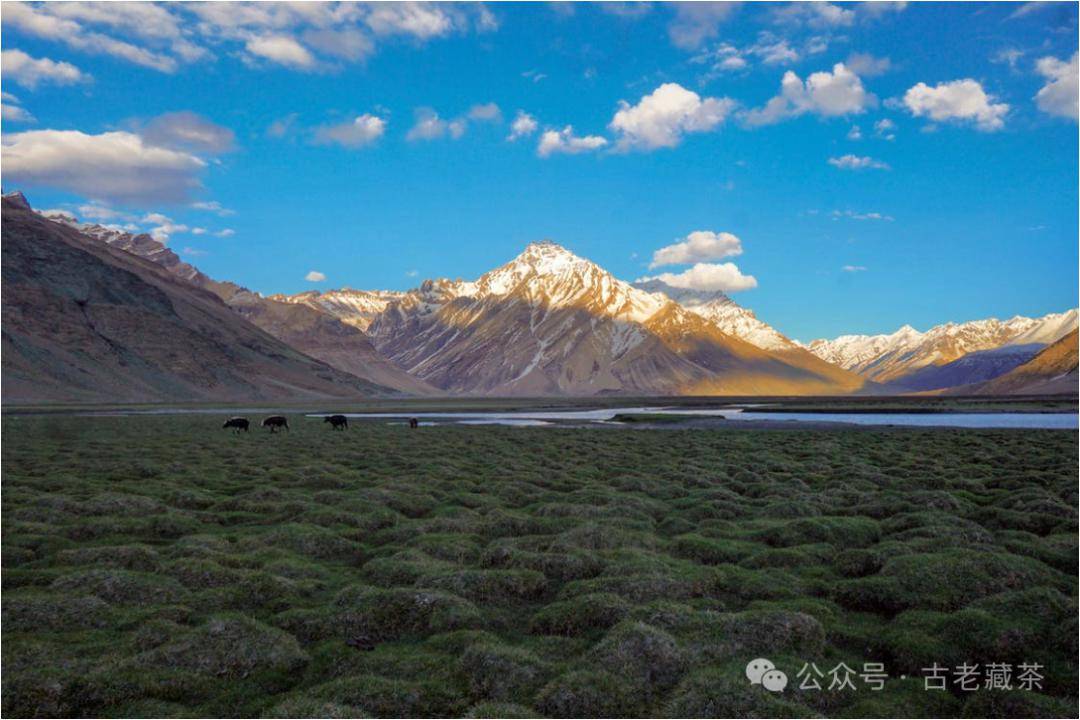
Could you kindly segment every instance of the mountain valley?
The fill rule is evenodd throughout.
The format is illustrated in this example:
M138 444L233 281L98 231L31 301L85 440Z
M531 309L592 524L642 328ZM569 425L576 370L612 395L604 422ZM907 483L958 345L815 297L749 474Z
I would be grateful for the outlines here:
M341 289L265 296L231 282L214 280L152 236L80 221L66 212L33 213L23 197L16 193L5 196L5 244L11 227L22 234L84 245L91 254L136 261L144 274L148 263L188 290L211 295L254 331L263 331L301 357L324 363L340 375L317 374L311 391L333 395L351 390L313 387L347 378L368 394L512 396L673 395L796 395L897 394L1030 387L1032 382L990 382L1020 370L1078 326L1076 309L1035 318L992 319L939 325L923 333L909 326L885 335L850 335L803 344L783 334L721 292L677 288L657 280L628 283L551 241L534 242L511 261L472 280L430 279L407 291ZM48 357L45 350L31 351L34 323L21 326L16 318L33 318L28 296L18 297L5 289L5 336L6 387L24 388L4 397L34 398L34 357ZM54 368L43 399L95 397L94 371L84 367L85 378ZM201 395L181 381L174 392L184 397ZM161 337L161 352L183 355ZM277 391L251 389L252 397L270 397ZM146 393L148 397L169 397L161 388ZM114 376L104 384L113 389L121 382Z

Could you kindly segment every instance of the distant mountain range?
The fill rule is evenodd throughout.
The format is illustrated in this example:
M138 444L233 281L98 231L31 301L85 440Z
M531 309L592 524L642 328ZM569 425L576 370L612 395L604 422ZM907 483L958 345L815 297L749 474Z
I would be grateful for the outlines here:
M949 323L920 332L908 326L888 335L842 337L802 344L784 335L721 292L686 290L655 281L630 284L552 242L531 243L518 257L472 281L435 279L408 291L336 290L264 297L231 282L212 279L151 236L80 221L67 213L36 214L18 193L4 197L4 400L249 399L287 397L354 397L391 394L544 395L786 395L931 392L1027 392L1033 386L1068 391L1069 353L1054 352L1052 365L1044 354L1077 327L1077 310L1036 318ZM126 298L127 323L101 323L94 318L119 313L110 294L89 295L83 304L68 297L94 277L104 286L124 286L132 274L146 286L168 286L168 292L228 321L165 333L179 321L151 301L152 291ZM55 251L57 273L33 268L31 252ZM1052 366L1054 378L1037 382L1038 369ZM71 331L56 337L51 328L58 323Z
M472 281L431 280L406 293L373 293L345 290L274 298L312 305L366 330L380 352L400 367L435 386L452 393L500 395L601 394L673 395L686 394L832 394L858 391L865 383L860 377L825 362L790 342L764 348L730 333L701 313L679 304L664 293L636 287L552 242L531 243L518 257Z
M844 335L831 340L816 340L805 345L809 350L824 360L859 374L894 391L926 390L982 381L1006 372L1030 359L1042 348L1058 340L1077 328L1077 309L1050 314L1040 318L1015 317L1006 321L991 319L938 325L923 333L907 325L889 335Z

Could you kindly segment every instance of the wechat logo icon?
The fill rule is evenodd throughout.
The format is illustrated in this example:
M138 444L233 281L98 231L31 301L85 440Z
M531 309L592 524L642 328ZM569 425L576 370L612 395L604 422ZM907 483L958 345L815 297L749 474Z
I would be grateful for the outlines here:
M767 690L771 692L783 692L788 682L787 676L783 671L776 669L775 665L769 660L764 658L760 658L751 661L746 667L745 673L751 684L755 685L760 684Z

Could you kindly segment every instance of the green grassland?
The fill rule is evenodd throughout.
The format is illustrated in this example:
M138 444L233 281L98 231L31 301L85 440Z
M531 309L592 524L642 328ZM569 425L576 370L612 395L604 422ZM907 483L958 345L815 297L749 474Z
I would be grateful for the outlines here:
M737 717L996 716L1076 717L1077 711L1077 433L1056 431L584 429L438 426L411 431L400 425L356 422L346 433L295 415L291 433L231 435L216 416L72 417L47 415L3 417L3 713L7 716L469 716L614 716ZM964 663L1043 664L1043 690L925 691L920 669ZM882 661L890 676L883 690L801 691L794 673L810 661L822 669ZM792 682L781 695L747 683L745 663L763 655L788 672Z

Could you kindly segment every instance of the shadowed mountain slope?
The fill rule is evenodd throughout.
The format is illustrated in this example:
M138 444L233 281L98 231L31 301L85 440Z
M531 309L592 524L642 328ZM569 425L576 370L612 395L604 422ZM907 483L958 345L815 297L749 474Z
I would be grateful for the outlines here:
M1065 394L1076 396L1078 392L1078 334L1076 329L1072 332L1044 349L1029 361L1006 374L966 390L974 394L997 395L1005 394L1022 395ZM964 389L960 388L956 393L963 394Z
M244 320L218 298L156 264L81 236L78 231L35 214L20 195L3 198L2 216L3 336L3 398L5 402L89 401L106 402L246 401L343 397L357 398L389 392L386 388L344 373L297 351Z
M215 280L181 259L163 243L147 234L134 234L95 224L80 224L72 215L48 214L50 219L77 229L84 235L151 261L198 287L212 292L247 320L300 352L357 377L403 393L424 395L439 394L437 389L403 371L380 355L362 329L346 324L329 313L314 306L281 302L260 295L232 282Z
M987 381L1005 374L1035 357L1046 346L1041 344L1027 344L1023 345L1008 345L998 348L972 352L943 365L927 365L884 386L888 390L896 392L920 392L972 384Z

